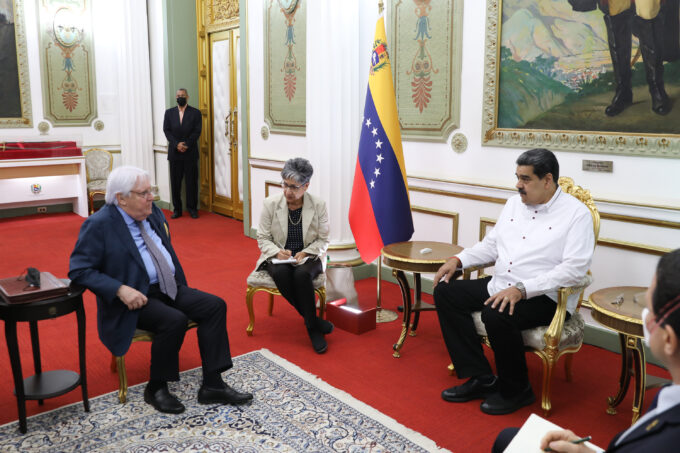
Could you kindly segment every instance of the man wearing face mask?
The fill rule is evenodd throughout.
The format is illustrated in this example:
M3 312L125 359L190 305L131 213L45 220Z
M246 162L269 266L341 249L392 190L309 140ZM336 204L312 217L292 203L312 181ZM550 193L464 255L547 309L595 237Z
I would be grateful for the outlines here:
M615 437L608 446L606 453L668 452L677 450L680 443L680 248L660 258L655 275L646 293L646 307L642 313L642 317L645 342L653 354L671 372L672 384L662 388L646 413L632 426ZM540 442L540 448L543 452L548 446L553 452L572 453L595 453L583 444L573 444L579 437L569 430L549 431ZM519 428L507 428L498 435L491 453L503 452L517 432Z
M176 93L176 101L178 106L166 110L164 118L163 129L168 142L168 158L170 170L170 178L173 208L173 219L181 217L182 213L181 185L184 178L185 182L185 194L186 208L192 218L198 218L198 140L201 134L202 122L201 111L188 105L189 96L186 88L179 88Z

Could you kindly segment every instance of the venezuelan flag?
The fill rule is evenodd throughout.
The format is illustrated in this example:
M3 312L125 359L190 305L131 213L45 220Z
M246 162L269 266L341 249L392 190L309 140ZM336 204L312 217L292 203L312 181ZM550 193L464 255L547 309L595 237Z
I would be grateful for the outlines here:
M414 232L409 198L395 95L389 58L383 16L377 21L371 61L371 66L356 167L349 213L349 221L358 250L364 262L371 262L380 255L382 247L389 244L409 240Z

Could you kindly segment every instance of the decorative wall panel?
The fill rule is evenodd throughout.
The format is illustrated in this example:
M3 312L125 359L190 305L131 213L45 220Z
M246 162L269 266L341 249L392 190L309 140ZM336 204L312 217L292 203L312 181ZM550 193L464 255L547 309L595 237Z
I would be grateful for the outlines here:
M28 67L23 6L23 0L1 0L0 5L0 78L2 85L0 92L0 128L32 127L32 119L29 72Z

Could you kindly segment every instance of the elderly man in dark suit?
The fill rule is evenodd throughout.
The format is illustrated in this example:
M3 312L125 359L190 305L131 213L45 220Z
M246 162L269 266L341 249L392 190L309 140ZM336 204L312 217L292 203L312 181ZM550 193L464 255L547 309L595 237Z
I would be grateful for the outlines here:
M185 181L186 206L191 218L198 218L198 140L201 134L202 122L201 111L188 105L189 96L186 89L181 88L176 91L176 101L178 106L166 110L164 118L163 129L168 142L168 158L170 169L170 177L172 197L174 212L171 218L179 218L182 214L181 186L183 177Z
M198 402L204 404L218 403L229 404L244 403L252 399L252 395L234 390L223 381L221 373L232 367L232 363L226 326L226 303L219 297L188 287L184 272L172 246L167 222L161 210L153 204L153 194L148 173L135 167L118 167L109 175L106 193L106 205L83 223L77 242L70 258L69 279L91 290L97 297L97 311L99 338L116 357L125 354L129 348L136 327L153 332L154 338L151 349L150 379L144 393L145 401L161 412L180 413L185 410L183 404L168 391L167 382L179 380L179 351L184 339L188 320L198 323L197 333L203 373L203 382L198 393Z

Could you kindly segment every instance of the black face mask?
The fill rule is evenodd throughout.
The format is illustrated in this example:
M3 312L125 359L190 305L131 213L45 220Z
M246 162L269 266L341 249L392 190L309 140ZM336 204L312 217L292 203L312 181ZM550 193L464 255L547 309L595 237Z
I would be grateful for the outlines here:
M186 105L187 101L185 97L178 97L176 98L177 104L181 107L182 107Z

